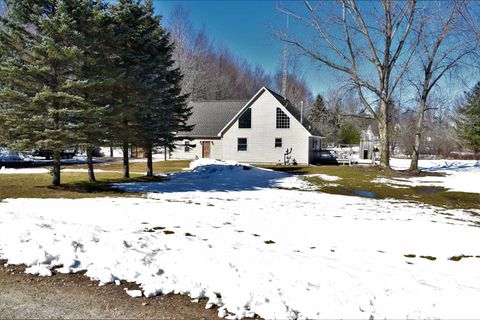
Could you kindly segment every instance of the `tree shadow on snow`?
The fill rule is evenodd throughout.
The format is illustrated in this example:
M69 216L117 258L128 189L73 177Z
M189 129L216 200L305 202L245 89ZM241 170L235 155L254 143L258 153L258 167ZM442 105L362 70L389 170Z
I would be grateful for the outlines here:
M182 172L169 174L167 180L159 182L137 182L117 183L113 185L114 188L129 192L144 192L162 193L185 192L200 191L207 192L248 191L267 188L274 188L279 186L279 180L290 177L290 174L238 164L236 165L212 165L198 167L190 172Z
M422 170L429 172L433 172L441 170L443 171L447 170L452 171L463 170L469 168L479 168L480 166L480 161L473 162L457 161L449 162L445 161L445 163L430 167L426 168L422 168Z

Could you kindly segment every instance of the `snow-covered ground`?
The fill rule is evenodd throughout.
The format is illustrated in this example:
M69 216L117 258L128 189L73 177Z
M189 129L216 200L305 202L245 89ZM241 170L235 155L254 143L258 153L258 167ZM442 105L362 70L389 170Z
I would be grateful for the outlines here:
M480 175L480 161L472 160L419 160L419 168L424 171L443 174L443 176L432 176L389 179L377 179L376 182L383 183L396 187L425 186L435 186L447 188L450 191L469 192L474 193L480 193L480 185L479 181ZM410 163L410 159L391 159L391 168L398 170L404 170L409 168Z
M282 173L235 164L194 162L191 172L169 174L170 180L154 184L118 184L119 189L150 191L147 198L47 199L8 199L0 203L0 259L8 259L9 264L27 263L29 272L49 276L52 268L64 273L87 270L86 275L99 280L103 284L122 279L137 282L146 296L175 292L188 294L194 299L208 297L208 306L220 305L219 315L239 318L255 314L269 318L478 318L480 295L480 217L464 210L449 210L405 202L369 199L326 194L316 191L298 178ZM478 170L469 173L480 179ZM134 297L140 292L126 292Z

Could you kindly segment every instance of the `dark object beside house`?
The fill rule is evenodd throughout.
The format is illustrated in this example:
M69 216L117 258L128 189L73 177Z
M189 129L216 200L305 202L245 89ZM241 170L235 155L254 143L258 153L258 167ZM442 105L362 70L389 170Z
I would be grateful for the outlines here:
M314 164L329 165L337 165L339 164L335 156L329 151L321 151L320 156L319 155L317 162Z
M54 152L52 150L44 149L37 149L32 152L32 156L37 157L43 157L47 160L49 160L53 159ZM61 153L61 158L64 159L72 159L76 154L77 156L78 150L76 149L66 149L68 150L63 150Z

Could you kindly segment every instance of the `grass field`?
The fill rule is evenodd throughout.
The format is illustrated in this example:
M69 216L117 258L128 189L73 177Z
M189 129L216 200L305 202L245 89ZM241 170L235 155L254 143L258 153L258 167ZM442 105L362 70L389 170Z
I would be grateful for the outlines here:
M380 178L385 178L392 179L409 177L407 173L370 166L263 166L263 167L296 174L325 174L339 177L342 179L332 183L329 181L325 181L317 177L306 177L305 179L309 182L320 187L322 192L354 196L365 196L370 198L383 199L390 199L411 201L448 208L475 209L480 209L480 195L477 193L453 192L441 187L422 186L401 188L397 188L384 184L373 182L373 180Z
M95 163L95 169L100 169L109 172L95 172L97 183L92 183L88 182L87 172L62 172L61 176L62 182L61 187L55 187L51 186L52 177L48 174L0 174L0 199L13 198L85 198L111 196L130 196L131 194L111 189L110 184L115 182L152 181L157 181L162 180L162 177L157 177L149 178L145 177L146 167L146 163L134 162L130 164L130 172L131 179L122 179L122 162ZM154 172L172 172L179 171L188 166L189 161L154 162ZM86 165L74 165L66 167L69 169L86 169Z
M315 174L326 174L342 178L334 183L325 181L318 177L303 177L309 182L319 187L322 192L352 196L364 196L379 199L390 199L410 201L447 208L480 209L480 195L476 193L452 192L440 187L430 187L422 186L403 188L398 188L371 181L378 178L405 178L406 174L401 172L368 166L266 166L261 167L300 175ZM131 196L131 194L111 189L110 184L115 182L154 181L161 181L162 177L145 178L146 162L134 162L130 164L131 179L122 179L122 165L120 161L95 164L95 169L100 169L104 172L96 172L97 183L89 183L86 172L62 172L62 185L58 187L51 187L51 176L47 174L0 174L0 199L11 198L80 198L114 196ZM189 161L163 161L154 163L154 172L159 173L176 172L181 171L189 166ZM86 169L86 165L70 165L67 169Z

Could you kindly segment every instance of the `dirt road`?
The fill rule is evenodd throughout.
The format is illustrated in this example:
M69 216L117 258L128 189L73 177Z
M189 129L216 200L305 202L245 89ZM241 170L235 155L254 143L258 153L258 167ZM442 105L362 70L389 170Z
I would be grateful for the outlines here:
M5 261L0 260L0 319L23 319L27 318L56 319L97 319L128 318L185 319L218 319L216 310L205 310L205 301L198 303L191 302L189 297L181 295L169 295L162 297L148 298L132 298L124 292L124 288L135 289L135 285L123 282L118 286L113 284L98 287L96 282L91 281L85 276L81 274L55 274L51 277L40 277L23 273L26 266L4 266Z

